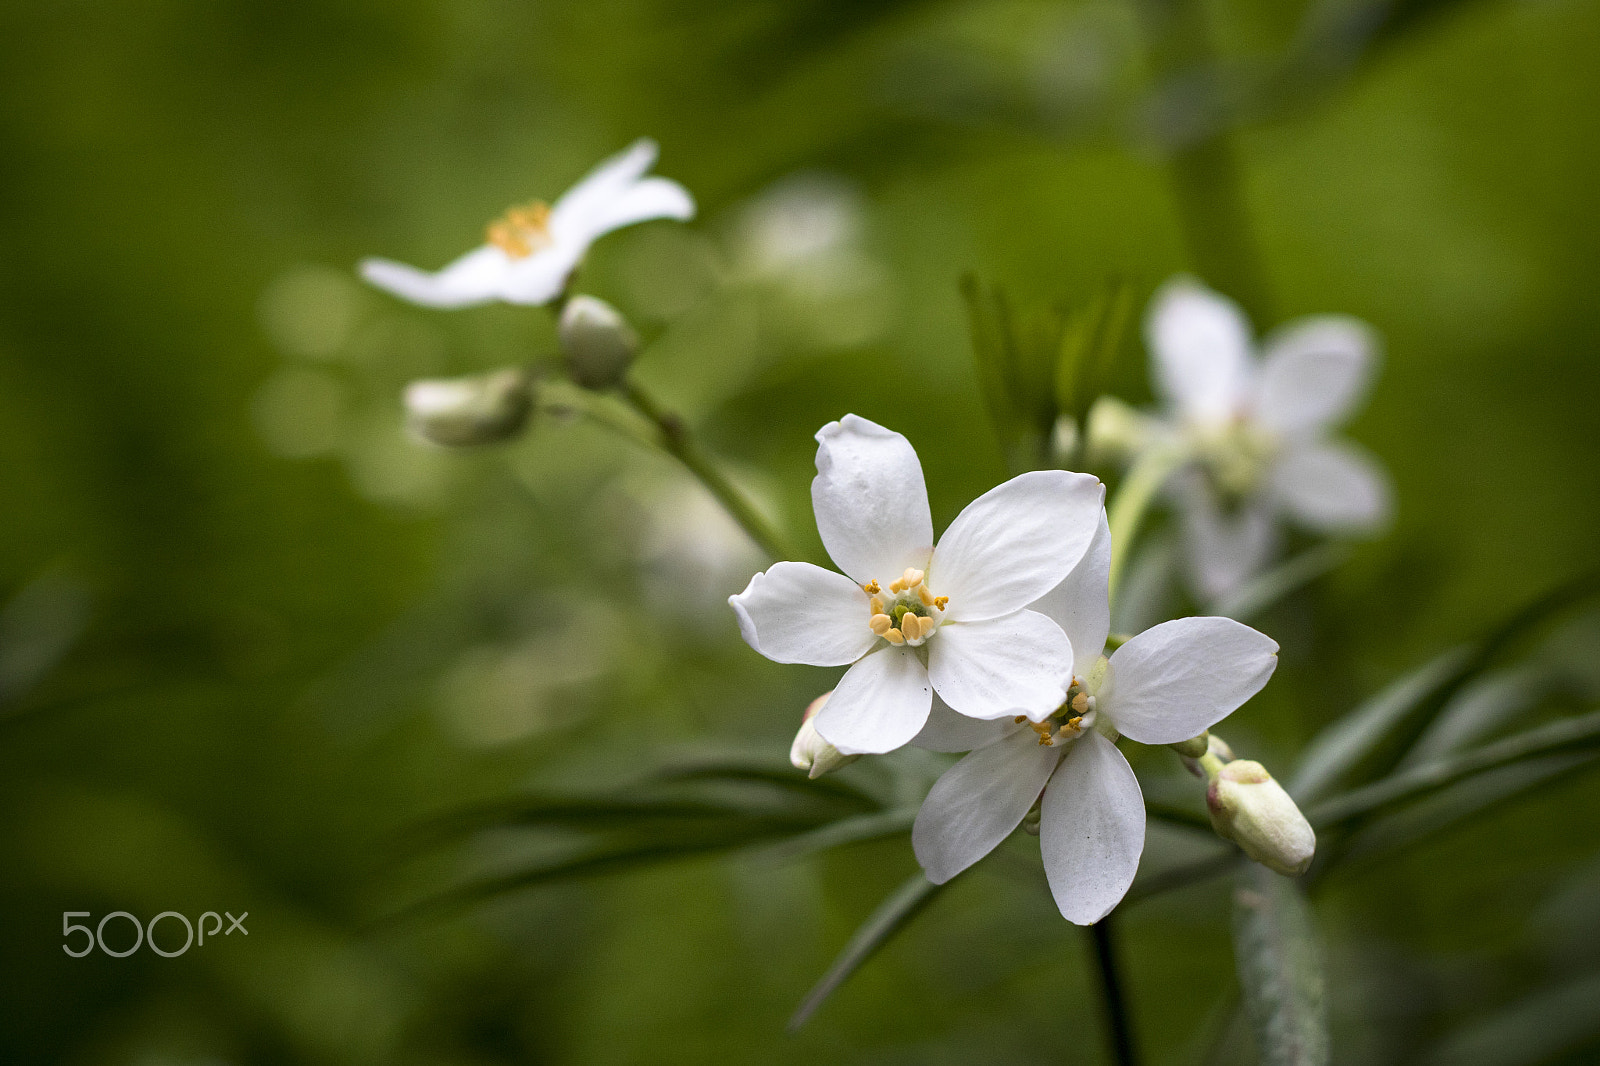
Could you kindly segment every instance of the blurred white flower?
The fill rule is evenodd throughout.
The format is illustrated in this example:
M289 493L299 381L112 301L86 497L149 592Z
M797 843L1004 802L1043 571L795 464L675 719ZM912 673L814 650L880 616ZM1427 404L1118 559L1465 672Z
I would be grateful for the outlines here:
M1105 489L1093 476L1057 470L1025 473L984 494L960 513L935 547L921 463L906 438L855 415L821 429L812 494L819 534L842 575L808 563L781 562L752 578L744 592L729 599L748 645L775 662L850 667L817 717L817 731L845 755L891 751L914 739L927 723L935 689L950 709L973 718L999 718L1020 712L1042 719L1060 705L1071 660L1067 640L1057 624L1026 606L1059 583L1090 545Z
M513 208L487 227L487 243L433 273L385 259L370 258L359 266L365 280L407 300L429 307L457 308L498 300L515 304L542 305L558 297L592 243L609 232L640 222L663 218L688 220L695 212L694 200L680 184L665 178L643 176L657 159L656 143L642 138L624 152L603 162L550 206L540 202Z
M1199 592L1212 600L1226 595L1268 563L1277 548L1276 522L1281 516L1317 532L1360 532L1382 526L1390 512L1390 491L1385 473L1373 458L1349 442L1331 439L1330 431L1346 419L1363 396L1376 364L1376 338L1363 322L1339 315L1296 319L1266 339L1258 360L1247 319L1234 303L1188 278L1171 280L1155 295L1146 325L1156 391L1166 404L1166 440L1177 443L1192 461L1173 480L1172 489L1181 507L1190 572Z
M1139 782L1114 743L1120 734L1145 744L1170 744L1197 736L1259 692L1275 669L1278 644L1251 628L1225 617L1186 618L1163 623L1127 641L1108 658L1102 654L1109 629L1110 532L1102 512L1094 541L1070 575L1031 607L1059 624L1073 648L1065 701L1043 720L990 723L988 740L947 771L931 789L913 825L913 848L929 879L942 884L990 852L1038 805L1041 850L1049 884L1063 917L1078 924L1092 924L1105 916L1122 899L1135 874L1144 843L1145 813ZM934 739L933 723L919 740Z

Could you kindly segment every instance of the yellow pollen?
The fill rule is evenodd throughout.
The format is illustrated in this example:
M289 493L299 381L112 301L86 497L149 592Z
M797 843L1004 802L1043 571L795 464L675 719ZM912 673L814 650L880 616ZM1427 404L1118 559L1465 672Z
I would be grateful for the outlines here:
M934 599L933 604L939 611L944 611L949 601L949 597L941 596Z
M897 580L890 584L889 589L892 592L897 594L903 591L906 587L903 581Z
M1030 728L1034 730L1039 736L1038 742L1040 746L1051 746L1053 731L1050 723L1047 719L1046 721L1037 723L1030 723Z
M528 204L512 207L502 216L489 224L486 231L488 242L512 258L525 258L552 243L549 228L550 209L545 203L535 201Z
M925 576L923 571L908 567L902 576L901 581L904 588L912 588L922 583Z
M885 614L885 605L880 597L874 596L870 601L871 610L873 614Z
M1026 715L1019 715L1014 718L1014 724L1020 724L1027 720Z
M918 585L916 590L919 598L925 606L929 606L933 604L935 600L932 594L925 585Z
M884 636L893 626L892 619L886 614L880 612L873 615L869 621L869 626L872 632L879 636Z
M905 637L899 629L891 628L881 635L894 644L899 645L905 643Z
M881 588L875 579L867 585L863 586L864 591L871 596L875 596L881 592Z
M1071 708L1081 716L1088 708L1088 698L1087 694L1080 691L1071 701Z

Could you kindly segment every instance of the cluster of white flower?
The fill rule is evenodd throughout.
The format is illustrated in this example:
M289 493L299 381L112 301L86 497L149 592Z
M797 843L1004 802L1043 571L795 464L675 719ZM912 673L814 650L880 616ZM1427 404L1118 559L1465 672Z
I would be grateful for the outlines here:
M1107 658L1111 537L1103 507L1104 487L1093 476L1056 470L1025 473L993 489L965 508L935 545L922 471L912 446L902 435L850 414L820 431L813 499L821 539L842 575L806 563L782 562L755 576L730 602L750 647L778 662L850 667L826 703L808 715L794 761L807 770L845 756L887 752L909 743L941 751L970 751L933 786L916 820L912 843L930 880L944 882L986 855L1037 809L1045 870L1063 916L1085 925L1111 911L1131 884L1144 845L1145 807L1137 778L1114 744L1122 735L1143 744L1170 745L1200 736L1260 690L1276 667L1277 643L1241 623L1218 617L1170 620L1128 640Z
M1100 921L1128 892L1144 847L1145 807L1138 779L1116 745L1120 739L1174 747L1206 778L1213 826L1252 857L1283 873L1301 873L1311 861L1315 837L1294 804L1259 763L1238 759L1208 730L1260 691L1275 670L1277 643L1227 617L1180 617L1129 637L1111 638L1112 539L1103 485L1092 475L1059 470L1024 472L970 503L935 542L922 465L905 436L850 414L820 429L812 494L817 527L838 573L804 562L777 562L729 599L747 644L774 662L848 668L836 687L809 706L790 757L813 775L908 745L964 755L931 788L914 823L913 848L929 879L942 884L982 858L1021 825L1038 834L1050 886L1063 916L1082 925ZM1258 362L1245 316L1229 300L1181 278L1158 292L1146 325L1155 386L1166 410L1151 415L1103 397L1089 416L1090 453L1127 460L1178 507L1195 589L1206 602L1223 597L1271 561L1280 515L1318 533L1375 529L1390 511L1388 487L1376 463L1328 433L1360 400L1375 361L1373 338L1361 322L1333 316L1300 320L1269 339ZM361 264L368 281L417 304L451 309L494 300L560 308L560 339L572 381L593 391L621 385L639 337L612 307L570 292L572 275L596 238L637 221L693 216L694 200L676 182L648 175L656 145L643 139L600 166L551 206L526 204L488 226L488 242L434 274L382 259ZM413 426L422 437L451 446L498 442L518 433L532 408L533 377L522 367L474 379L418 382L406 393ZM675 451L758 540L760 516L679 440ZM629 398L673 441L683 428L634 389Z

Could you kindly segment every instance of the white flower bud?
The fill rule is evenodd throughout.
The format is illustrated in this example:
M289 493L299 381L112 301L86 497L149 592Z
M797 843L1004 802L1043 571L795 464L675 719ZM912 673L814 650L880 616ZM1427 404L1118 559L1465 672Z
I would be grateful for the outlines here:
M1104 395L1097 399L1088 412L1086 434L1088 457L1095 462L1118 462L1126 460L1144 450L1151 442L1155 429L1151 419L1119 399L1108 395Z
M1207 793L1207 804L1213 826L1219 835L1235 841L1249 857L1280 874L1293 877L1302 873L1311 865L1315 849L1314 831L1289 795L1271 776L1260 763L1250 760L1236 760L1221 767L1211 779Z
M822 737L815 727L813 720L832 694L831 690L817 698L807 707L802 724L793 742L790 753L791 763L798 769L808 771L809 778L814 779L826 773L844 766L858 759L859 755L844 755Z
M526 425L533 403L533 385L526 371L520 368L508 368L488 374L452 379L425 379L412 382L405 390L404 401L411 431L424 440L447 447L461 447L502 442L517 436Z
M617 385L631 364L639 346L639 338L620 313L608 303L587 295L577 295L568 300L559 320L559 340L571 376L579 384L590 389L604 389Z

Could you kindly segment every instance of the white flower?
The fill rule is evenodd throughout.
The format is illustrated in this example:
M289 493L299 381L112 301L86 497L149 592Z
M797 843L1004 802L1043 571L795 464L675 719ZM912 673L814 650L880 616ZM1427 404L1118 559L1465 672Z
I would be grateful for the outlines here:
M1155 295L1146 326L1155 387L1168 409L1168 433L1196 460L1174 480L1173 489L1181 506L1190 571L1200 593L1214 599L1227 594L1269 562L1277 547L1276 522L1280 515L1316 532L1357 532L1383 525L1390 511L1390 489L1383 471L1369 455L1349 443L1330 439L1329 431L1346 419L1362 398L1374 368L1376 341L1367 325L1346 316L1313 316L1291 322L1265 340L1261 359L1255 355L1249 323L1235 304L1191 279L1176 278Z
M1063 627L1074 649L1073 673L1063 705L1043 721L990 724L990 739L947 771L930 790L913 827L914 850L930 881L943 884L1004 841L1037 802L1040 808L1040 843L1047 877L1061 913L1076 924L1090 924L1104 917L1122 898L1132 881L1144 843L1145 813L1138 781L1114 742L1119 734L1145 744L1171 744L1194 737L1236 709L1263 687L1276 666L1277 643L1239 622L1217 617L1186 618L1163 623L1129 640L1108 659L1101 655L1109 628L1108 578L1111 543L1103 515L1093 543L1069 577L1033 606Z
M640 139L624 152L604 161L550 206L538 202L514 208L487 227L487 243L433 273L385 259L370 258L359 266L365 280L407 300L430 307L457 308L498 300L515 304L542 305L558 297L592 243L609 232L643 221L664 218L691 219L696 208L691 196L679 183L660 177L643 177L656 160L658 148L652 140Z
M1090 544L1105 490L1095 477L1063 471L1031 472L1012 479L972 502L951 524L935 548L923 474L916 454L905 437L852 414L819 430L813 503L821 539L843 575L807 563L781 562L754 576L745 591L729 599L747 644L775 662L850 667L815 720L819 733L845 755L895 750L915 738L928 721L934 690L951 709L973 718L999 718L1021 713L1043 719L1060 704L1073 653L1059 625L1026 606L1060 582Z

